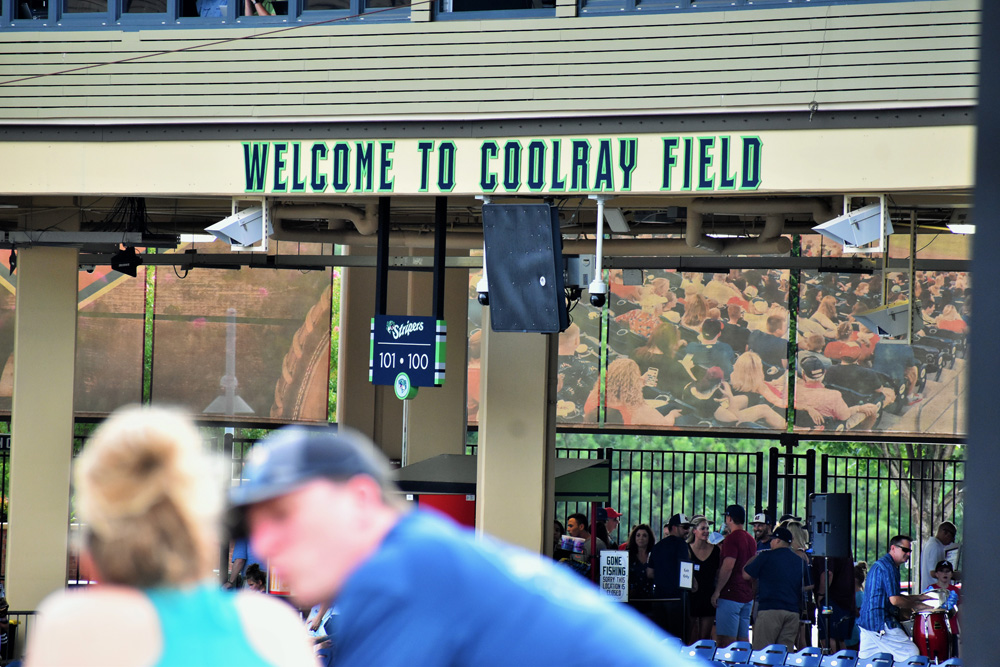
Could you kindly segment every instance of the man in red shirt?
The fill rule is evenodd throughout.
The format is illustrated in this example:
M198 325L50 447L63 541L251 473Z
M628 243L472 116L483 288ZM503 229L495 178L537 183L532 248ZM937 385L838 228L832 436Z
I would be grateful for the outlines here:
M718 645L726 646L737 640L748 641L751 609L753 602L753 592L751 583L743 578L744 565L756 554L756 541L745 529L746 511L742 506L733 504L726 508L725 523L730 532L721 544L721 565L715 590L711 599L712 603L716 608L716 629Z

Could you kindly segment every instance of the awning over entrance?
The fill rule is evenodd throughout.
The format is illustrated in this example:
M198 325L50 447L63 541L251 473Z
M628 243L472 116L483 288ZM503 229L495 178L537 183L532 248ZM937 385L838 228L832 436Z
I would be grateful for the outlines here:
M396 481L403 492L410 494L447 494L474 495L476 491L477 456L444 454L406 466L397 471ZM610 502L610 462L605 459L555 459L555 497L556 501L581 502Z

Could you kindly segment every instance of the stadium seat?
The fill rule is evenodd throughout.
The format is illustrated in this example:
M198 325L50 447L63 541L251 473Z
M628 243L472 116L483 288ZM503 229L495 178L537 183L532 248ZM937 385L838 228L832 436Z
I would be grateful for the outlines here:
M857 652L852 650L842 650L832 655L822 657L821 667L855 667L858 663Z
M717 646L715 641L710 639L701 639L688 646L684 646L681 651L681 654L700 658L704 660L713 660L715 655Z
M961 659L957 657L949 658L949 659L942 663L940 667L963 667L963 663Z
M751 656L752 648L751 642L741 641L736 641L726 647L721 647L717 649L714 657L715 661L723 663L727 665L737 665L748 664Z
M894 667L894 659L891 653L882 652L858 661L858 667Z
M784 663L786 666L805 667L820 667L822 658L822 649L815 647L806 647L795 653L788 654Z
M782 644L772 644L762 649L752 652L749 664L761 666L771 666L775 665L780 666L785 664L785 659L787 655L787 648Z
M926 667L931 664L928 656L918 655L901 661L897 661L894 663L894 667Z

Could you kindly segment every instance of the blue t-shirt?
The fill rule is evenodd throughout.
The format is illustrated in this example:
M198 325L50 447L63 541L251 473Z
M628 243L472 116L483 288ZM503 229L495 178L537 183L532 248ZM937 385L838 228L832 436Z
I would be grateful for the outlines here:
M234 562L239 559L244 559L245 562L240 572L240 576L245 576L246 571L249 566L253 564L258 564L262 570L266 570L266 565L252 550L249 545L249 541L245 538L241 538L234 541L232 560Z
M225 17L227 12L227 0L197 0L196 5L200 17L213 18Z
M759 551L754 559L744 567L744 571L752 577L759 580L758 591L758 607L759 611L772 610L783 610L799 613L801 604L803 586L807 580L807 564L789 547Z
M706 369L717 365L723 371L724 377L728 380L732 373L735 354L733 350L728 344L721 342L706 344L699 340L688 344L684 350L684 357L691 356L694 363Z
M429 513L414 511L401 518L375 553L352 574L336 599L338 623L334 634L337 666L475 665L479 667L519 665L553 665L568 661L576 665L695 665L679 653L680 645L626 605L614 602L568 569L545 558L484 537L479 539L470 531ZM615 650L608 653L608 637L614 638Z

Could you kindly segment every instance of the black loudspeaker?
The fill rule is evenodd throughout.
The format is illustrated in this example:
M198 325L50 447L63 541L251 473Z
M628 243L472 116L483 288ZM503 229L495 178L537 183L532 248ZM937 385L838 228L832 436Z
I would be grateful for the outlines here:
M564 269L561 237L557 209L547 204L517 204L511 205L485 204L482 208L485 257L488 286L491 327L493 331L554 333L564 330L569 324L564 285Z
M811 536L811 546L814 555L830 557L853 558L853 551L851 547L852 527L851 523L852 505L852 494L846 493L827 493L810 495L810 513L808 517L808 525Z

